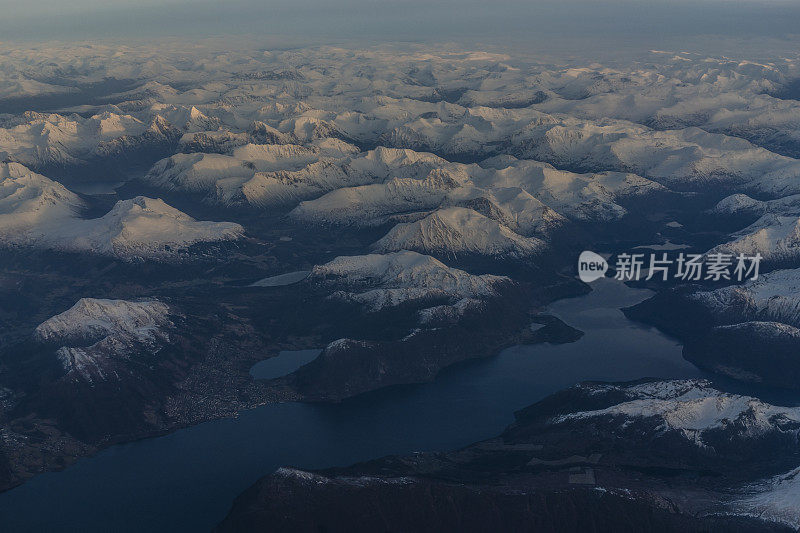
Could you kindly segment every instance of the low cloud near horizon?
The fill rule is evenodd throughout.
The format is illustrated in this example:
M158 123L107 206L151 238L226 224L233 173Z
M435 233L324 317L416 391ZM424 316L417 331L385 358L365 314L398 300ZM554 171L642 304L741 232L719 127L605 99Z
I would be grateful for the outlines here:
M496 2L469 0L422 1L418 0L345 0L338 2L318 0L231 0L224 2L205 0L75 0L68 2L49 0L30 0L26 2L0 2L0 40L81 40L178 36L202 37L243 34L293 37L294 41L323 42L327 40L494 41L573 37L605 39L647 39L654 41L690 35L717 35L741 37L782 37L798 32L795 21L800 20L800 6L791 0L665 0L541 0L537 1L503 0Z

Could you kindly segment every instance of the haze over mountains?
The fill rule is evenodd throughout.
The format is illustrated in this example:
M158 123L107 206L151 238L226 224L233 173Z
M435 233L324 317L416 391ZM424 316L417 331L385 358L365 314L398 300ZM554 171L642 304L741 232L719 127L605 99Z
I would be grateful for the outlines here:
M796 5L788 0L707 1L668 0L644 3L632 0L603 1L575 0L524 2L513 0L500 0L489 5L473 0L425 2L414 0L378 3L367 0L348 0L332 4L319 0L284 1L232 0L222 5L204 0L144 1L140 2L84 0L64 4L43 0L35 0L23 6L7 5L1 30L8 40L41 40L45 34L50 39L125 38L132 39L171 36L192 37L254 35L274 38L273 46L321 44L346 41L456 42L550 43L551 47L566 47L570 50L612 47L618 52L633 41L646 46L669 41L676 45L690 37L713 36L707 43L713 46L720 36L767 38L782 37L796 32L792 21L797 15Z

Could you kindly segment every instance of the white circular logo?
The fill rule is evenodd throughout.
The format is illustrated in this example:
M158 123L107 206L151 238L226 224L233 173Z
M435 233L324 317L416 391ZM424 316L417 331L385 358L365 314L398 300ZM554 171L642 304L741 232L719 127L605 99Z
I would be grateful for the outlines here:
M583 282L588 283L592 282L604 276L608 268L608 263L603 257L596 253L591 251L584 251L579 255L578 266L578 271L579 277Z

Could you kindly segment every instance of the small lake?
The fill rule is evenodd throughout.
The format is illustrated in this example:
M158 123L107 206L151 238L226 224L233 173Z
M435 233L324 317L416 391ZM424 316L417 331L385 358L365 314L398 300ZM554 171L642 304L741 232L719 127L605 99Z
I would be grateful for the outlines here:
M681 358L681 345L654 329L628 321L618 308L638 303L653 294L648 290L634 289L608 278L592 283L593 293L553 303L547 311L586 333L579 341L570 344L509 347L496 357L461 364L442 373L433 383L380 390L336 405L310 405L293 403L265 406L242 413L238 418L212 421L157 438L115 446L76 463L64 471L40 475L20 487L0 495L0 523L5 531L208 531L225 516L235 496L265 474L282 465L310 468L344 465L385 455L455 448L496 435L513 420L513 412L552 393L583 380L629 380L643 377L686 378L702 376L699 370Z
M251 286L256 287L272 287L289 285L301 281L310 275L310 271L296 271L288 273L270 277L262 279L253 283Z
M255 379L272 379L286 375L294 371L313 360L323 351L319 349L311 349L309 350L281 351L278 356L258 362L249 371L250 375Z

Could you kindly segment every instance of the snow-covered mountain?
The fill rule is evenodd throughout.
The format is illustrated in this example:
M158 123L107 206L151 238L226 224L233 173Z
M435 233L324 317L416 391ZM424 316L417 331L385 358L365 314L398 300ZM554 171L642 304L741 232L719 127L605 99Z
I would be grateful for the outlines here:
M119 379L116 365L142 353L154 355L169 341L168 331L172 324L169 317L171 312L167 305L155 300L135 301L82 298L71 308L45 321L35 329L34 338L39 342L57 346L56 353L58 360L68 377L92 382Z
M688 296L691 300L700 304L716 315L737 317L739 323L751 320L776 321L800 327L800 270L793 269L775 270L761 276L755 280L751 280L741 285L733 285L710 291L699 291Z
M159 326L168 324L166 317L169 310L167 305L155 300L135 301L82 298L71 308L45 321L35 329L36 340L47 342L79 342L98 337L117 336L130 336L142 342L152 339Z
M549 238L554 231L564 226L568 219L521 187L497 187L488 189L466 186L455 189L449 193L442 206L457 206L470 208L504 225L518 234L525 236L535 236L545 239ZM614 207L615 214L624 214L624 209ZM585 216L591 218L589 214L583 213L576 218L583 220Z
M144 178L146 182L162 188L204 192L211 201L229 205L238 204L261 206L276 205L295 205L305 199L319 196L329 191L344 187L372 183L380 183L392 177L416 177L448 163L430 154L419 154L412 151L380 148L359 154L355 147L341 141L327 139L315 139L309 146L287 145L248 145L236 148L230 156L214 154L179 154L156 164Z
M709 212L716 215L752 215L761 216L767 214L786 216L800 216L800 195L791 195L784 197L766 201L756 200L744 194L738 193L727 197L718 202Z
M726 197L719 201L709 212L715 215L735 215L762 214L766 209L765 202L756 200L745 194L737 193Z
M76 115L43 114L30 112L0 124L0 160L12 159L32 168L46 168L52 166L78 166L86 164L93 159L119 155L143 148L166 147L179 137L179 131L161 117L157 115L141 119L119 112L105 111L87 118Z
M198 221L158 199L152 199L141 196L117 202L111 210L100 218L90 219L81 218L80 213L85 205L79 197L60 184L33 172L18 163L3 163L0 167L0 243L9 246L28 246L75 252L87 252L124 258L171 259L194 243L234 240L242 236L244 229L236 223Z
M547 239L569 219L577 221L609 221L624 217L628 211L617 202L663 193L666 189L662 186L632 174L615 173L581 174L557 170L550 165L533 161L522 161L512 157L497 157L482 162L481 166L456 164L439 161L432 162L441 165L419 178L392 178L385 182L337 189L315 199L302 202L290 214L297 219L322 224L374 225L411 219L412 224L436 208L462 207L471 209L523 236Z
M198 221L160 200L139 196L132 199L119 201L106 215L96 219L81 219L54 229L45 236L45 242L54 248L72 251L84 251L120 257L126 259L144 258L149 259L169 259L196 243L235 240L241 237L244 230L238 223Z
M253 179L257 172L296 171L318 161L325 156L325 151L314 146L305 147L293 144L277 145L262 145L246 144L233 149L231 154L202 153L176 154L155 164L144 178L148 184L168 190L177 190L206 193L212 200L226 203L231 201L246 183Z
M646 197L667 191L665 187L635 174L618 172L605 172L581 174L558 169L549 164L533 160L522 160L509 156L496 156L483 161L481 165L490 170L478 181L482 186L492 188L517 187L526 191L545 204L563 215L576 220L592 220L607 221L621 218L627 211L616 202Z
M33 172L19 163L7 162L0 164L0 242L20 242L36 238L36 234L31 232L37 227L50 225L59 220L76 217L85 206L84 202L76 195L60 184Z
M412 250L423 254L444 255L473 254L491 256L521 258L528 257L541 253L546 249L546 245L542 240L532 237L523 237L515 233L507 227L471 209L459 207L452 207L437 210L418 221L398 224L372 246L375 250L382 253L404 250Z
M716 247L708 253L723 253L744 254L748 256L753 256L759 252L765 261L778 262L796 262L800 257L800 219L796 216L783 216L769 213L763 216L751 225L732 235L734 240Z
M741 139L706 132L698 128L664 131L651 130L645 126L624 121L591 121L544 114L529 109L509 111L500 116L496 110L481 108L469 108L466 113L450 121L418 119L398 127L383 136L381 141L388 145L449 154L479 154L486 156L505 153L525 159L545 161L561 168L601 169L635 173L670 187L699 190L711 183L745 188L772 195L797 193L798 189L793 180L799 169L797 160L775 154ZM485 122L492 123L491 133L486 134Z
M733 514L756 517L788 526L794 529L800 529L800 479L800 467L784 474L756 482L741 489L742 495L737 497L728 505Z
M435 208L443 202L449 192L460 186L459 177L444 169L433 169L422 178L392 178L383 183L341 188L327 193L316 199L301 202L290 214L293 218L318 224L361 225L377 225L385 222L390 215L422 211Z
M328 263L314 267L308 281L318 286L323 286L333 290L332 297L362 304L374 311L408 302L434 300L455 302L464 298L484 298L496 295L499 287L510 282L509 278L489 275L473 275L461 270L449 267L434 258L411 251L400 251L395 253L339 257Z
M618 393L625 399L612 406L597 410L572 412L553 419L552 423L556 425L587 419L604 418L617 431L624 432L633 420L655 420L657 432L647 438L663 438L670 434L674 434L700 448L710 448L721 431L732 441L750 439L759 439L773 433L792 434L800 429L800 408L775 407L756 398L721 392L702 379L677 381L651 382L639 385L611 386L587 385L590 389L596 386L603 394Z

